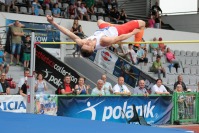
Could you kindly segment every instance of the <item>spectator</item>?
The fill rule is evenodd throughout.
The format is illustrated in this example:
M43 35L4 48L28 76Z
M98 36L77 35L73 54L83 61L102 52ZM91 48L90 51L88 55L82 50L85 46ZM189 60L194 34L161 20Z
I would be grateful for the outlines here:
M173 66L176 68L176 72L178 69L179 66L180 68L180 63L179 62L175 57L175 55L171 52L170 48L167 48L166 57L167 61L172 64L171 65L170 67L169 65L170 71L171 71L171 66Z
M127 18L127 14L125 12L123 8L122 7L120 14L120 20L123 20L125 23L128 22Z
M39 14L39 8L41 8L41 6L38 2L38 0L34 0L34 2L32 4L32 11L33 15L34 15L38 16Z
M31 58L31 40L29 35L27 35L25 39L24 46L23 44L24 51L23 49L24 54L23 52L24 63L24 67L25 69L29 67L29 63Z
M90 14L94 14L94 8L95 0L86 0L85 3L86 1L87 12Z
M159 15L157 13L154 20L155 20L154 28L161 29L161 20Z
M166 45L164 43L160 43L157 45L159 46L159 50L164 54L165 53ZM161 36L160 38L159 36L159 41L161 42L162 40Z
M178 84L182 85L183 91L187 91L187 88L184 82L183 83L183 79L182 75L178 75L178 80L179 81L175 82L174 86L174 90Z
M111 3L112 7L116 7L118 10L118 4L117 0L111 0Z
M133 90L133 94L148 96L149 95L145 87L145 81L143 80L139 80L139 86L135 87Z
M127 87L128 86L124 85L124 78L122 77L118 77L118 82L113 88L113 93L117 95L129 95L130 97L131 93Z
M79 18L77 14L76 9L73 4L70 4L69 8L68 9L69 19L72 19Z
M16 49L17 51L17 65L20 65L19 58L20 60L21 45L21 37L24 36L24 33L21 27L21 25L19 21L17 19L12 27L11 25L12 39L12 47L11 60L10 65L13 65L13 57L15 53Z
M16 0L5 0L5 6L7 10L7 12L11 12L9 11L12 10L16 11L17 14L19 11L18 7L16 5L15 6Z
M83 32L81 25L79 25L77 17L75 20L74 18L73 26L70 31L74 33L81 38L83 38L84 35ZM80 56L80 46L77 44L75 44L75 52L74 50L73 55L75 58L75 54L78 53L79 58Z
M34 87L36 95L37 94L44 94L46 90L47 92L48 88L47 85L43 78L43 74L42 73L38 73L37 76L37 80L35 82L35 87Z
M158 79L157 78L156 83L152 88L152 94L170 94L166 89L164 85L162 85L162 79Z
M6 80L6 73L1 73L0 86L0 95L9 95L10 93L10 88L8 82Z
M178 107L179 119L182 119L185 114L185 108L184 104L185 106L185 101L186 97L183 91L182 86L183 85L178 84L175 89L175 91L179 94L177 95L178 97L177 101L178 103Z
M85 83L85 79L82 77L81 76L78 80L78 84L76 85L75 86L75 91L77 95L85 95L89 94L88 91L90 88L90 86L89 85L85 85L84 81Z
M154 43L150 44L150 50L152 54L153 52L153 56L158 56L156 55L162 56L162 53L160 49L159 51L159 47L158 43ZM157 41L155 37L154 36L153 41Z
M95 87L92 91L91 95L97 95L101 96L105 95L104 88L104 81L100 79L97 81L97 87Z
M44 2L46 9L50 9L51 1L52 0L44 0Z
M155 19L154 15L151 15L151 17L148 21L148 27L150 28L154 28L155 22L155 21L154 17Z
M141 47L138 47L137 56L137 61L138 65L140 62L144 62L145 67L146 66L148 62L148 58L146 56L146 50L145 52L142 48L141 50Z
M126 56L128 53L128 51L126 47L124 46L122 45L124 44L119 44L119 47L118 45L116 52L117 50L117 54L123 58L126 58Z
M132 44L128 44L128 49L126 57L126 59L132 63L133 64L137 64L137 55L133 49L133 45Z
M58 3L56 3L55 2L54 7L52 11L52 13L54 17L58 17L59 19L61 11L58 6Z
M157 56L156 59L156 61L154 61L152 66L151 69L152 72L158 73L158 78L161 79L161 78L160 74L163 73L163 76L165 79L166 75L165 70L162 65L161 61L161 57L159 56Z
M152 15L154 15L158 14L159 17L159 13L160 11L162 15L162 11L160 7L159 8L159 3L157 2L156 1L155 5L152 6Z
M110 14L109 18L110 16L110 21L116 24L118 23L118 20L120 20L120 14L117 9L117 7L116 9L115 7L111 10Z
M27 93L26 88L24 84L26 79L27 81L27 76L28 78L30 71L29 73L29 69L25 69L24 72L24 77L20 78L18 85L19 92L22 96L26 96L26 91ZM24 85L24 88L22 88L22 85Z
M102 79L104 83L104 86L103 87L106 95L109 95L113 93L113 89L111 83L107 82L106 79L107 81L107 77L104 73L101 77L101 81Z
M87 9L87 13L90 14L95 14L94 7L94 5L93 5L90 7L85 8Z
M62 96L63 95L69 95L74 93L74 89L71 84L71 77L68 75L67 74L64 78L63 84L60 86Z
M105 13L109 15L111 11L113 8L111 2L111 0L102 0L104 1L105 9Z
M85 16L87 21L91 20L90 19L89 16L87 12L87 8L86 10L84 3L81 3L81 6L79 7L78 8L80 18L82 21L84 16Z
M9 63L8 65L5 61L4 63L4 59L5 55L4 57L5 54L4 53L2 44L0 44L0 72L3 73L4 68L5 70L6 75L7 74L9 70Z

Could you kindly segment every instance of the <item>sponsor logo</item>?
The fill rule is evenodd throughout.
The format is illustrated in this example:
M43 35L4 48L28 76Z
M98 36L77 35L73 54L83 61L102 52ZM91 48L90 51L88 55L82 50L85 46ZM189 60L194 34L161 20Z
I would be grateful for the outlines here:
M102 118L99 118L103 121L106 121L110 119L124 119L125 117L126 116L128 119L133 117L134 116L133 111L133 106L131 105L128 106L128 101L124 102L123 106L104 106L103 111ZM155 117L153 111L155 107L155 105L151 105L151 101L149 101L146 105L145 104L143 109L142 105L140 106L136 106L136 110L140 113L137 115L142 115L143 113L145 118L151 117L151 118ZM91 116L91 120L96 120L96 116L98 113L98 117L101 110L97 111L97 106L103 102L105 101L103 101L99 102L92 106L91 107L89 100L87 103L87 107L89 108L86 108L78 112L78 113L82 113L86 111L90 111L92 115ZM125 111L123 115L121 110ZM144 114L143 112L144 110ZM125 116L124 115L125 113Z
M26 105L25 105L24 101L12 101L8 102L0 102L0 110L5 111L18 110L22 109L26 109Z
M112 57L109 52L105 51L103 51L102 50L101 55L104 61L111 61Z

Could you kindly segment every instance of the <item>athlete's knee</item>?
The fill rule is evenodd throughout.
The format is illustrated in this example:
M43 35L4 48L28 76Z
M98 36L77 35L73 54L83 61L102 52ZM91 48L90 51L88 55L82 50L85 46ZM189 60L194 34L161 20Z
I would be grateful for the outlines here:
M138 20L139 26L139 28L144 28L146 24L145 21L141 20Z

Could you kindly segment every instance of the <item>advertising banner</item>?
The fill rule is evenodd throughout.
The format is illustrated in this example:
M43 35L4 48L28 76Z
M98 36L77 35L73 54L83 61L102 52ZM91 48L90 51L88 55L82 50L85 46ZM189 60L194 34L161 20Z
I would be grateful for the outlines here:
M36 95L35 104L35 114L41 114L52 115L56 115L57 113L57 95L52 95L45 94L41 95Z
M36 72L42 72L44 76L44 79L58 89L63 82L63 80L64 76L69 75L71 76L71 82L73 85L77 84L79 76L78 73L68 66L61 61L59 60L55 57L39 46L37 44L36 49L36 63L35 68Z
M87 119L95 120L112 122L127 123L125 118L126 115L127 119L133 118L132 117L134 116L133 111L133 107L132 105L133 103L136 107L137 112L138 110L138 114L140 117L143 113L147 123L152 124L163 124L167 123L170 119L170 116L172 108L172 97L170 96L161 96L145 97L141 96L125 97L111 96L113 97L58 97L58 110L57 114L58 116L62 116ZM124 116L121 110L126 114Z
M26 113L26 98L20 95L1 95L0 98L0 111L12 112L21 113Z

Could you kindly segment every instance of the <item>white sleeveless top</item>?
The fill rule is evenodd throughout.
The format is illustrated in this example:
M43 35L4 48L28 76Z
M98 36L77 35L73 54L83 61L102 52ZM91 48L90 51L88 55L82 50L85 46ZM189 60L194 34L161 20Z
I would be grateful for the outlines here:
M100 40L103 36L112 37L117 37L118 36L118 32L116 28L114 27L105 27L107 28L100 29L93 33L95 34L91 36L86 39L92 39L90 40L96 39L96 43L95 50L97 50L105 48L107 48L100 45Z

